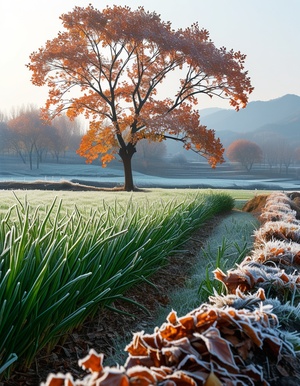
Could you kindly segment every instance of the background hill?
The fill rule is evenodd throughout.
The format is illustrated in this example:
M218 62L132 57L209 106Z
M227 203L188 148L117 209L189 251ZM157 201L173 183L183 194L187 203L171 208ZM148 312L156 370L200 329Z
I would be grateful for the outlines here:
M206 114L209 109L205 109L200 113L202 117L202 123L218 131L228 130L243 133L249 131L253 131L265 125L275 123L273 124L286 123L292 121L300 117L300 96L290 94L273 100L267 101L260 101L250 102L246 108L242 109L238 112L232 109L218 109L215 113L213 108L211 114Z
M282 138L289 142L296 147L300 146L300 96L288 94L279 98L268 101L260 101L250 102L245 109L243 109L238 112L232 109L210 108L200 110L201 123L205 125L210 129L214 129L217 135L226 149L234 140L243 138L259 142L262 137L274 136ZM199 161L199 156L182 148L182 144L171 140L166 142L167 148L167 152L170 157L179 153L188 160Z
M275 134L295 143L300 143L300 96L289 94L276 99L268 101L260 101L250 102L246 108L237 112L231 109L208 109L200 110L201 119L201 123L205 125L209 128L215 130L218 136L225 147L238 138L246 138L255 141L255 138L260 137L266 132L266 135Z

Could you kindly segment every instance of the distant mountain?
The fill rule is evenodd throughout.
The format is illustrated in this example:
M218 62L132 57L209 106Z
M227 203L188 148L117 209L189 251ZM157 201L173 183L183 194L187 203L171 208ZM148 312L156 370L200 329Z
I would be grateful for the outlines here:
M300 114L294 117L289 121L270 124L265 125L257 129L251 133L254 139L262 135L266 134L270 134L285 138L287 140L291 140L295 141L300 142Z
M263 137L274 136L278 136L292 142L295 146L300 146L300 96L288 94L279 98L268 101L260 101L250 102L245 109L243 109L238 112L232 109L210 108L200 110L200 120L201 124L206 125L208 129L214 129L222 144L226 148L234 141L238 139L248 139L253 141L259 143ZM166 141L168 157L181 152L188 160L198 160L199 158L195 153L184 150L182 144L175 141Z
M207 114L204 109L204 115L200 109L201 123L207 126L208 128L213 129L220 133L221 138L221 131L243 134L259 130L263 127L269 126L269 132L272 126L277 130L275 131L290 130L295 130L296 127L300 131L299 123L300 117L300 96L289 94L282 97L268 101L260 101L250 102L246 108L236 112L235 110L223 109Z
M205 117L205 116L213 114L222 110L223 110L222 108L212 107L214 108L209 108L203 109L200 111L201 115L201 118Z

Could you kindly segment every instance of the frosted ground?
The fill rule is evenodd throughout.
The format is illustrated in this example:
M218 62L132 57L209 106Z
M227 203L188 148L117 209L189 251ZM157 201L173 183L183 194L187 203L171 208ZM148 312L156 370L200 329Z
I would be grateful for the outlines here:
M75 164L76 165L50 164L41 164L39 169L29 170L28 165L7 165L1 162L0 167L0 182L10 181L28 182L39 181L49 181L54 182L65 181L69 181L98 186L115 186L122 185L124 181L123 171L121 167L113 168L109 167L103 168L97 165ZM298 190L300 186L300 181L290 178L277 178L261 179L251 178L251 176L240 176L236 178L232 175L218 173L218 178L213 178L214 170L211 174L206 174L204 178L189 178L187 172L187 178L182 177L178 178L165 178L144 174L134 171L134 182L137 187L144 188L158 187L159 188L210 188L253 189Z

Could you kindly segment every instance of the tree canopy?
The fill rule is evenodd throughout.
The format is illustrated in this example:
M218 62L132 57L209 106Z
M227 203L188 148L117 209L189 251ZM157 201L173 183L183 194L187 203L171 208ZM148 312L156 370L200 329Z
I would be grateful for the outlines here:
M259 145L251 141L243 139L239 139L231 143L226 152L227 156L229 160L235 162L239 162L248 172L252 169L254 162L261 162L263 158L263 154L262 150Z
M212 167L223 161L223 148L214 131L201 126L199 113L196 107L198 94L205 94L229 99L229 103L237 110L246 106L253 87L244 66L246 56L240 52L229 51L224 47L216 48L205 29L200 29L197 23L185 29L173 30L170 22L163 22L156 12L148 12L142 7L132 10L126 6L107 7L101 11L89 4L88 8L76 7L70 12L60 17L65 30L58 33L57 37L46 42L45 46L32 53L28 67L32 72L32 83L38 86L48 85L49 93L43 112L50 118L60 114L65 110L71 119L82 113L89 121L89 129L83 138L78 152L90 162L100 157L104 167L118 153L123 162L125 175L125 190L133 190L131 159L136 150L136 144L142 139L153 141L162 141L169 138L182 142L184 148L193 150L206 158ZM162 97L162 90L168 77L172 82L175 91L170 90L168 97Z

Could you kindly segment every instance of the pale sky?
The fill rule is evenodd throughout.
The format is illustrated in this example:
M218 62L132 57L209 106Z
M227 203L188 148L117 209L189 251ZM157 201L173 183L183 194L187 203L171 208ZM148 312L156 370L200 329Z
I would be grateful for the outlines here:
M1 60L0 83L0 112L6 113L24 106L33 105L41 108L47 97L47 87L35 87L30 82L31 75L25 64L29 62L29 55L43 46L47 40L55 37L62 28L59 16L72 10L76 6L87 6L90 2L96 8L101 10L108 5L127 5L134 9L141 4L146 10L159 12L163 21L171 21L173 28L184 28L196 21L210 32L210 37L217 47L224 46L228 49L238 50L247 55L246 66L255 89L250 97L250 101L275 99L286 94L300 94L300 0L138 0L103 0L50 0L0 0L0 46ZM216 97L211 99L205 95L200 101L199 109L211 107L229 108L228 102Z

